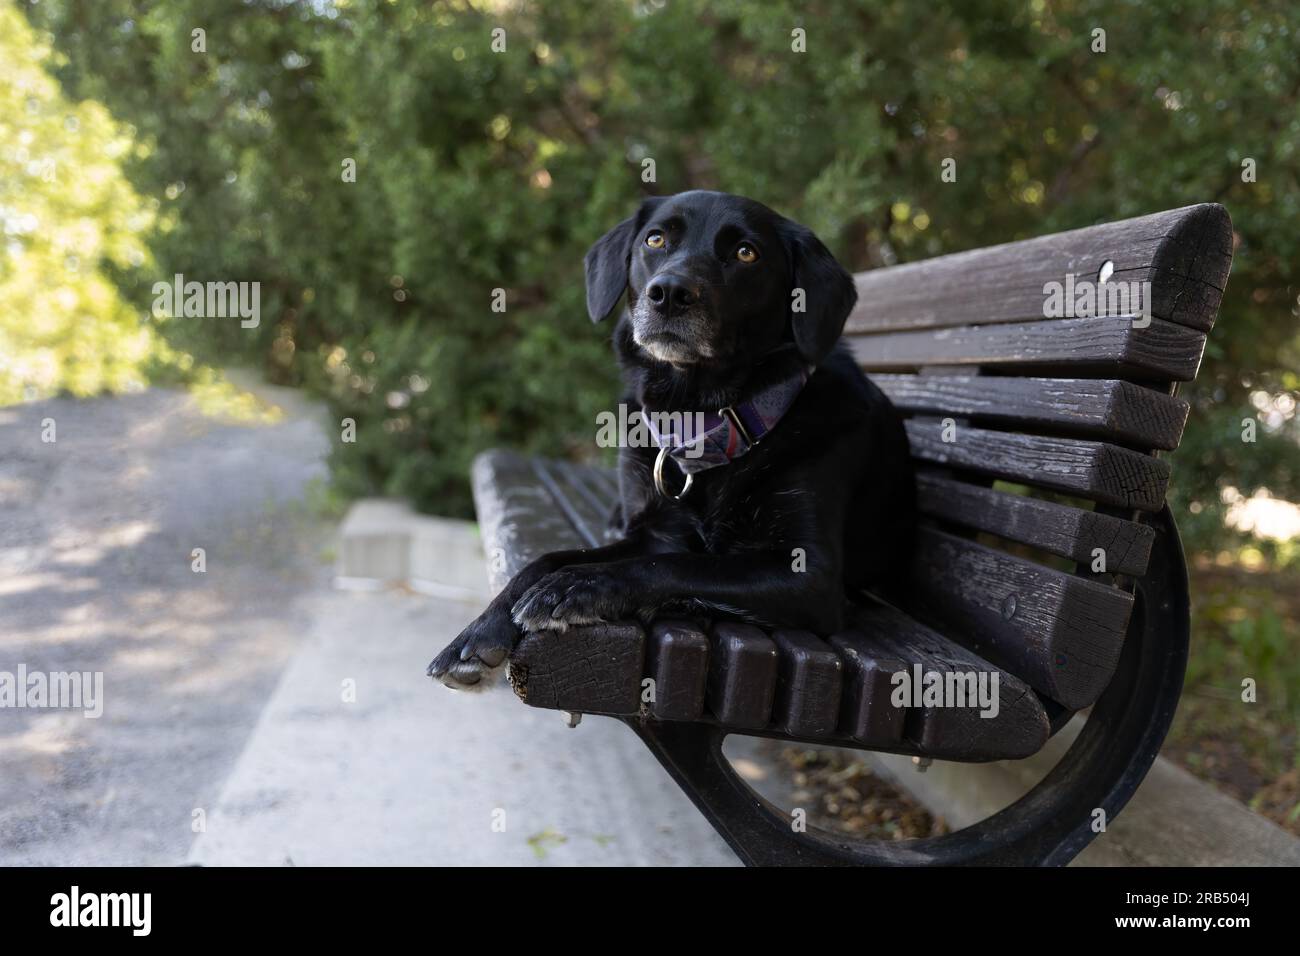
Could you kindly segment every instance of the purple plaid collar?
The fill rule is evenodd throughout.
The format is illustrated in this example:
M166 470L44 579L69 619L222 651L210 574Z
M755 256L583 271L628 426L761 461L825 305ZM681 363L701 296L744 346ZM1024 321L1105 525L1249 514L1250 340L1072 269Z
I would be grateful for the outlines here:
M662 493L667 494L660 478L664 456L671 457L688 479L679 497L685 493L695 473L724 465L745 454L773 430L798 397L813 371L792 346L774 351L764 362L764 366L778 366L784 369L769 385L750 394L737 403L721 409L671 417L670 428L661 430L654 412L642 412L647 428L661 452L656 465L656 483Z

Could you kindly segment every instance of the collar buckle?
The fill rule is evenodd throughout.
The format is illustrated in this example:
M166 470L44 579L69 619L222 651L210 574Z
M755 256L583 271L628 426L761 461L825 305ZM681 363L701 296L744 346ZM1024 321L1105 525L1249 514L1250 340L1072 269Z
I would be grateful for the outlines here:
M751 436L734 407L729 405L719 409L718 414L729 422L745 442L747 449L755 444L755 439Z

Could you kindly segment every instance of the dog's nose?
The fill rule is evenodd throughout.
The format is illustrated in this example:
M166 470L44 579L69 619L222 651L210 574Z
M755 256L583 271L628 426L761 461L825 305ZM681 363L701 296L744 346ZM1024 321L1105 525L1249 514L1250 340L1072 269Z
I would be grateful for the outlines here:
M694 287L683 278L671 274L655 278L649 285L646 294L656 312L667 318L685 311L697 302L698 296Z

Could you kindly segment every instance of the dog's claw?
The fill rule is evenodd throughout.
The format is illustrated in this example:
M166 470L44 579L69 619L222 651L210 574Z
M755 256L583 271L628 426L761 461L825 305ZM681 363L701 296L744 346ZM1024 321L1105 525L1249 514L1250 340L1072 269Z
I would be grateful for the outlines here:
M546 630L564 630L568 627L565 621L556 619L552 614L560 596L555 591L544 586L545 579L526 593L512 608L511 615L514 622L524 633Z
M487 686L497 667L489 665L479 658L463 661L459 660L443 663L441 654L428 668L427 674L447 687L456 690L465 690L478 689L482 686Z
M491 667L499 666L505 660L508 655L507 649L498 645L485 645L475 640L471 640L460 650L460 661L468 661L476 657Z
M568 568L552 573L538 582L516 602L511 612L514 621L524 633L542 631L564 631L571 627L588 625L616 619L620 610L617 592L600 572L582 568Z
M506 661L517 635L513 622L499 611L483 614L462 631L460 635L437 655L426 670L426 675L453 689L469 689L488 684L488 680Z
M482 682L487 674L482 662L476 661L456 662L436 676L444 685L452 689L461 689L475 686Z
M554 609L551 613L551 617L554 621L573 626L600 623L600 618L584 610L570 597L566 596Z

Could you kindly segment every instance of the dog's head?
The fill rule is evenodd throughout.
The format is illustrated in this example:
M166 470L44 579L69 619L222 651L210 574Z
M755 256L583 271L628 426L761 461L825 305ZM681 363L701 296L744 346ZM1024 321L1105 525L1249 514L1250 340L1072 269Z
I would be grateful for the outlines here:
M793 343L809 364L816 364L832 349L857 298L852 278L810 230L747 198L716 192L695 191L644 200L635 215L617 225L593 245L585 257L588 313L594 322L609 316L626 290L632 341L649 359L679 367L728 367L747 365L784 343Z

